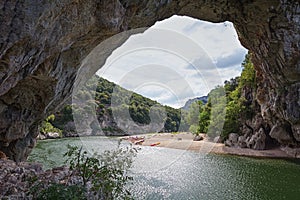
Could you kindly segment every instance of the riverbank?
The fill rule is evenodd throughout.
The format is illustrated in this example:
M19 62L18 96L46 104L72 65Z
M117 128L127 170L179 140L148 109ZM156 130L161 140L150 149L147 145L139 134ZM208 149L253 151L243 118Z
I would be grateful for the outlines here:
M199 156L191 151L181 151L168 148L162 148L158 145L153 147L142 147L138 152L137 156L134 160L131 170L134 179L131 192L136 199L146 199L150 197L154 199L195 199L196 196L199 199L251 199L251 197L258 199L277 199L281 197L291 199L293 195L299 196L299 191L297 187L297 180L299 180L299 162L291 162L286 159L252 159L236 156L217 156L213 155L205 156ZM101 154L106 149L113 149L118 146L118 141L119 137L110 138L104 137L87 137L85 138L68 138L53 140L40 141L36 148L34 148L31 157L32 162L38 162L48 166L53 165L45 171L41 169L41 165L32 163L34 166L25 167L26 163L20 163L17 165L11 161L0 162L0 199L28 199L28 192L32 187L31 181L36 180L43 180L47 181L43 186L48 187L48 182L63 183L67 181L74 180L77 185L82 184L77 177L70 178L70 173L67 167L60 168L65 159L62 155L66 152L66 145L84 146ZM166 140L164 141L160 140L162 145L170 137L174 139L173 143L183 141L192 135L185 135L180 139L180 134L172 136L168 135L162 135ZM160 139L160 135L148 134L145 138L149 143L151 138ZM272 188L269 184L264 184L267 179L272 184ZM228 192L233 190L237 193ZM207 185L211 186L207 190ZM127 147L125 143L123 147Z
M176 134L168 133L159 133L155 134L151 134L139 135L139 137L143 137L145 139L141 145L146 146L153 146L153 148L160 147L187 150L202 153L208 153L223 154L243 156L253 157L270 158L294 158L293 156L289 155L280 149L279 147L271 149L263 150L254 150L246 148L238 148L228 147L221 143L215 143L208 140L205 135L201 135L204 137L204 140L198 141L193 141L194 136L190 133L180 133Z

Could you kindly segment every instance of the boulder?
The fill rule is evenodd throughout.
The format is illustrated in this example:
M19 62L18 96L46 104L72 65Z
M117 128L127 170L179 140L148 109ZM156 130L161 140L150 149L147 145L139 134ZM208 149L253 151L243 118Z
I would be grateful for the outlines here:
M222 143L222 138L219 136L218 136L214 138L213 142L216 143Z
M238 146L242 148L247 148L247 144L246 139L248 139L244 136L239 136L238 139Z
M197 135L196 135L193 140L194 141L200 141L204 139L203 136Z
M231 147L237 147L238 145L238 141L239 135L236 133L230 133L227 140L225 141L225 145Z
M228 139L234 144L236 144L238 141L238 137L240 136L236 133L231 133L230 132L229 137Z
M51 132L47 133L47 138L49 139L53 139L60 138L60 134L56 132Z
M270 136L271 137L275 139L282 144L287 145L289 145L294 144L294 140L290 133L288 125L285 125L279 122L277 122L272 128L269 134Z
M247 147L255 150L264 150L265 148L265 144L266 136L263 129L261 128L260 130L246 140Z
M39 134L37 138L38 140L42 140L46 139L46 136L40 133Z

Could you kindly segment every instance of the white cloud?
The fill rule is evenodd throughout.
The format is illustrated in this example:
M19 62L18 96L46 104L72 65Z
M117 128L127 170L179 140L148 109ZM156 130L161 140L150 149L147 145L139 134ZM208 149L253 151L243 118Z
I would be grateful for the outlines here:
M124 87L165 104L175 107L181 107L187 99L205 95L213 88L217 85L221 85L226 80L239 75L241 71L240 64L244 58L247 50L242 47L237 39L237 35L232 24L228 22L215 24L198 20L188 17L174 16L166 20L158 22L144 33L135 35L131 37L107 59L106 63L98 72L99 75Z
M220 68L225 68L234 66L238 65L240 66L244 59L244 57L247 52L247 50L245 49L235 49L235 51L231 54L227 54L220 57L218 59L216 62L217 67Z

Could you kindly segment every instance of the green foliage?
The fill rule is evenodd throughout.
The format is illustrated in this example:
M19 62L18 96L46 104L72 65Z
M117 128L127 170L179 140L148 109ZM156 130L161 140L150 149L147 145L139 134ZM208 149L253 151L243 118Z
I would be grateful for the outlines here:
M102 78L99 78L98 87L97 85L96 94L97 110L97 115L102 116L106 115L112 117L112 113L116 114L118 117L122 117L126 119L128 112L132 120L138 124L145 125L151 123L150 112L151 108L156 105L160 105L159 103L148 98L142 96L138 94L127 90L117 85ZM159 106L165 109L156 109L155 113L158 117L161 111L162 112L166 111L167 117L164 129L168 132L178 131L179 126L181 118L180 114L180 110L176 109L166 106ZM110 107L112 100L114 105L111 109ZM100 122L102 120L100 116L99 118Z
M119 143L119 147L115 150L107 151L100 155L97 154L89 155L88 152L76 146L68 146L68 151L63 155L67 158L66 163L68 163L73 176L79 176L81 180L75 184L67 181L72 179L67 175L61 178L65 180L62 182L44 182L37 177L33 177L29 180L32 186L28 194L32 196L35 199L39 199L43 200L50 199L66 200L105 199L132 199L130 192L124 186L134 179L127 175L128 171L132 164L132 160L136 156L137 150L131 147L127 147L121 148Z
M226 117L225 121L224 128L221 135L222 139L226 139L231 132L239 133L242 119L243 120L252 118L252 107L250 106L252 102L248 105L247 101L242 94L242 90L245 88L252 88L254 91L256 87L256 75L253 63L251 61L251 54L247 54L244 61L242 64L243 70L240 77L233 79L229 82L225 82L225 86L227 97L226 113Z
M189 130L192 134L199 135L199 126L197 125L191 125L189 129Z
M125 184L132 180L132 177L126 175L127 170L131 167L132 162L132 158L136 155L137 151L136 149L128 147L124 148L119 148L114 151L105 151L102 155L98 155L95 153L91 158L88 154L87 151L83 151L82 147L80 148L73 146L68 146L69 151L64 155L68 157L67 161L70 165L70 169L77 171L82 180L84 188L89 181L92 185L91 190L96 194L97 198L102 199L115 199L119 198L124 199L130 199L130 192L125 188Z
M237 87L238 86L240 77L235 77L237 78L231 78L228 82L227 79L224 83L224 86L226 93L227 96L229 96L230 92L236 91L235 90Z
M94 110L100 124L105 120L109 120L114 121L113 114L121 118L126 119L129 117L136 123L142 125L150 124L151 120L150 115L150 110L159 105L160 109L155 108L154 113L153 120L158 119L154 116L161 116L161 113L166 112L167 116L166 122L163 131L169 132L178 131L181 119L181 114L179 109L175 109L167 106L162 106L157 102L133 92L127 90L119 86L100 77L96 77L95 80L89 81L82 90L78 91L72 106L68 105L62 110L56 114L56 118L52 124L56 127L64 130L65 126L68 122L73 121L73 116L79 116L87 119L89 115L93 114ZM115 127L101 127L103 131L122 131ZM113 124L112 122L107 124Z
M256 85L255 69L251 60L251 54L248 54L242 64L243 70L240 77L233 78L228 81L225 81L224 87L218 86L209 93L209 98L207 104L201 107L199 115L199 124L198 131L201 132L207 133L210 137L214 137L220 135L223 140L228 137L228 134L232 132L238 133L241 125L241 120L249 119L253 116L253 111L251 105L252 102L248 102L242 94L242 90L247 87L250 88L255 89ZM190 112L188 117L189 121L193 121L197 119L195 113ZM189 128L194 131L196 130L195 124ZM221 125L224 123L224 126Z
M87 199L85 195L86 191L84 187L76 185L72 185L68 186L63 184L53 183L48 187L38 192L37 191L37 195L35 199L40 200L47 200L51 199L60 200L85 200Z
M187 118L188 114L188 111L187 111L183 109L181 109L181 116L178 117L181 117L180 122L180 127L178 128L181 128L177 131L181 132L184 132L189 131L190 124L189 126Z
M196 101L191 104L189 109L186 115L185 119L189 127L189 131L194 134L198 135L199 133L199 123L200 117L199 112L203 111L202 110L202 101Z
M242 65L243 69L239 82L239 87L245 86L249 86L253 88L256 88L256 72L254 68L254 66L251 60L251 54L247 54L244 61L243 61Z
M222 137L226 137L229 133L237 133L239 130L239 122L238 124L239 117L241 110L241 106L240 104L233 101L229 101L226 107L226 119L224 125L223 131L222 133Z
M199 132L202 133L207 133L209 124L210 124L210 109L209 104L206 105L202 111L199 116Z
M171 107L167 106L164 106L165 110L166 110L167 118L166 122L164 126L164 131L169 132L177 132L179 128L181 119L181 114L179 109L175 109Z
M42 122L42 124L39 129L39 130L42 134L46 134L51 132L55 132L60 134L60 137L62 133L62 129L61 131L60 129L53 126L51 122L53 122L55 120L55 116L53 114L49 116L48 116L46 120Z
M202 102L200 101L195 101L197 102L193 102L190 106L187 117L187 121L189 125L198 125L199 121L199 112L201 112L201 110Z
M210 111L210 123L208 127L207 126L208 132L207 130L207 135L213 138L221 134L222 131L226 113L226 99L224 87L220 86L218 86L210 92L209 95L210 104L209 105L211 106Z

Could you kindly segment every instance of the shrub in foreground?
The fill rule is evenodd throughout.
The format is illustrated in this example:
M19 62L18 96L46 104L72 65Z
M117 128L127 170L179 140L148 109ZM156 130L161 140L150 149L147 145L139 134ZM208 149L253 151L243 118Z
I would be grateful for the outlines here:
M132 164L133 158L136 156L137 150L131 147L119 147L115 150L107 151L100 155L96 153L91 155L81 147L73 146L68 145L68 151L63 155L68 158L65 162L69 164L69 172L63 177L61 177L55 181L42 181L38 178L34 181L33 186L30 192L34 199L61 199L65 200L70 199L76 199L80 200L85 199L132 199L130 192L126 189L125 185L132 181L132 177L128 175L128 171Z

